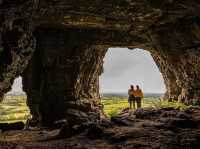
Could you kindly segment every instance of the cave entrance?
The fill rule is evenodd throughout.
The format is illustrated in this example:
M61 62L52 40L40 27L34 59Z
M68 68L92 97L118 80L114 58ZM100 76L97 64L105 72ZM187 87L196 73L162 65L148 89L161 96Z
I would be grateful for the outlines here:
M154 101L159 101L160 98L166 91L163 77L151 55L150 52L142 49L136 49L130 50L127 48L109 48L105 56L104 61L104 71L100 78L100 91L102 99L102 103L104 104L104 111L109 115L115 114L118 111L128 107L127 96L127 92L131 84L135 85L133 86L139 85L143 91L145 96L144 101L143 99L142 107L146 107L151 106L152 103L150 99L154 99Z
M3 102L0 103L0 115L1 115L0 119L0 123L13 123L21 121L25 122L31 115L28 107L26 103L27 97L26 93L23 90L22 79L21 75L14 80L11 90L4 95L4 99Z

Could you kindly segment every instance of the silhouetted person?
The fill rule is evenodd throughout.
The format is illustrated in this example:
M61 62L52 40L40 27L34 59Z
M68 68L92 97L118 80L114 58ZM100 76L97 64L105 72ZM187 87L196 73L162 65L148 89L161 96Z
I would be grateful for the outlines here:
M128 91L128 96L129 94L128 101L130 106L130 110L132 108L132 104L134 109L135 109L135 100L134 91L134 87L135 86L131 85L129 90Z
M137 108L141 108L141 101L144 96L142 91L139 86L140 85L136 85L136 90L134 92L135 100L137 104Z

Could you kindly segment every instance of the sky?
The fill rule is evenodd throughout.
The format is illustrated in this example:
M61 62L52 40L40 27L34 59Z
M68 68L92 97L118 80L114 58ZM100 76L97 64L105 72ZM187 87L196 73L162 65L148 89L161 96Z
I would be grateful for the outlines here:
M130 50L126 48L110 48L107 53L104 59L104 72L100 77L100 92L103 93L113 92L120 93L118 92L126 93L130 85L131 84L135 85L138 84L142 88L145 93L164 93L165 91L165 87L162 76L159 70L149 52L141 49L136 49ZM23 92L22 87L22 79L23 78L20 77L16 78L13 84L11 92Z
M135 85L139 85L143 90L146 93L164 93L165 91L165 87L163 77L149 52L145 50L141 49L135 49L131 50L126 48L110 48L107 53L104 59L104 73L101 75L100 80L100 91L101 93L116 92L120 93L118 92L126 93L130 85L131 84Z
M23 78L19 77L15 79L13 84L12 87L11 91L7 93L23 93L22 84L22 79Z

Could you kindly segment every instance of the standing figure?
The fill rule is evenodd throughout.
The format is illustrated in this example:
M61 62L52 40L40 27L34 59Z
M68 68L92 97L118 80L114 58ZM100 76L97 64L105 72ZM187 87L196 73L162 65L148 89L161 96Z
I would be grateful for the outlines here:
M135 86L131 85L129 90L128 91L128 96L129 94L128 100L130 107L131 110L132 106L133 105L134 110L135 108L135 100L134 91L135 93L134 87Z
M141 101L144 96L142 91L139 86L140 85L136 85L136 90L134 92L135 99L137 104L137 108L141 108Z

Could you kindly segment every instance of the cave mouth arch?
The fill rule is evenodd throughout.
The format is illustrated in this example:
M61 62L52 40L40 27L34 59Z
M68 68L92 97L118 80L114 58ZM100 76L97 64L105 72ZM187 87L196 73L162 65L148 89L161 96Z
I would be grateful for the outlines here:
M104 58L104 63L103 65L104 69L103 73L100 77L100 83L99 81L100 89L100 94L102 95L107 94L121 94L126 95L130 84L136 85L140 85L144 92L144 93L151 94L149 93L154 93L162 95L166 92L166 89L163 77L161 73L150 52L142 49L136 48L132 50L131 50L127 48L109 48Z
M27 95L23 89L22 77L20 76L19 76L14 79L11 89L4 95L4 99L2 103L0 105L0 113L2 113L0 120L1 123L9 123L22 122L26 123L27 119L31 118L30 110L27 104Z
M153 58L150 52L142 49L136 48L132 50L131 50L127 48L109 48L104 58L104 62L103 66L104 70L100 77L100 93L118 93L116 92L122 93L126 93L128 88L130 84L139 85L142 87L145 93L159 93L164 94L166 91L166 89L163 76Z
M156 101L165 94L166 90L164 79L159 69L150 52L146 50L136 48L136 49L131 50L127 48L109 48L104 58L103 71L100 77L99 82L99 90L101 97L101 102L104 106L104 113L111 116L116 112L120 112L120 108L121 109L129 107L128 103L126 99L128 98L127 91L132 83L134 86L139 85L144 92L145 98L142 103L142 107L146 107L153 106L150 104L152 99Z

